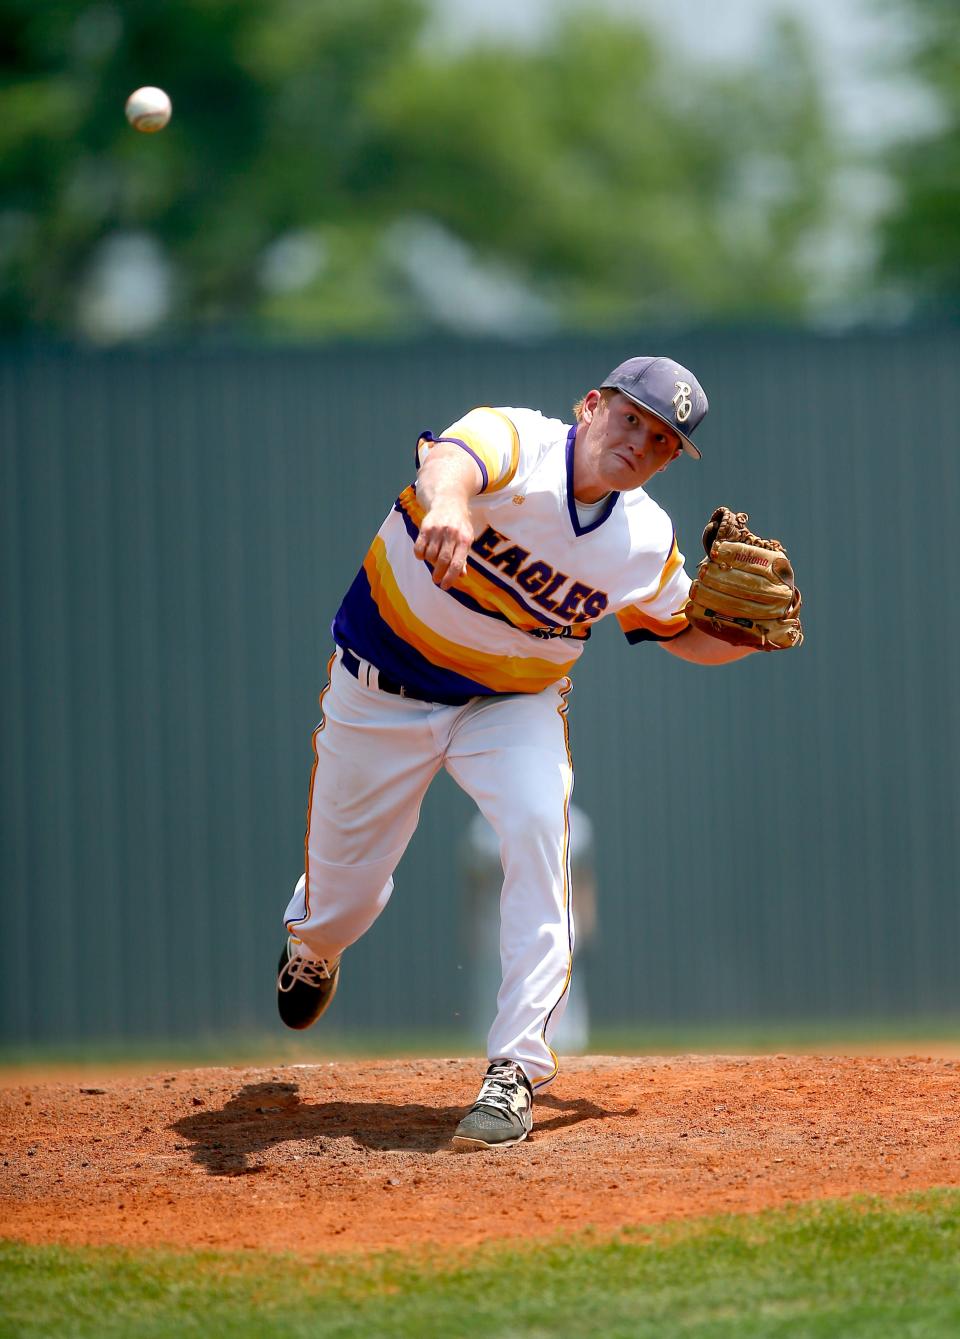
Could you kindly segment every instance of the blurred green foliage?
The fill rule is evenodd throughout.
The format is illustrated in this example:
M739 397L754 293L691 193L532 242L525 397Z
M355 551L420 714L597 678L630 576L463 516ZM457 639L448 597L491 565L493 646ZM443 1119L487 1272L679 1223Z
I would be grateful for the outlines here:
M898 201L884 224L881 265L885 273L904 284L913 300L934 311L956 314L960 300L960 4L955 0L900 0L896 7L906 15L914 38L905 59L920 84L935 97L940 124L894 148L888 163L898 190Z
M153 239L170 299L157 319L166 330L207 328L319 335L409 331L439 325L497 329L607 329L639 322L753 316L804 317L819 231L828 221L835 154L812 49L799 25L774 21L749 67L696 68L637 23L584 7L563 7L536 48L491 41L451 50L433 38L428 0L116 0L73 3L0 0L0 329L99 333L91 314L105 259L120 238ZM147 82L171 93L175 118L162 135L138 135L121 114L128 92ZM917 0L947 12L946 0Z

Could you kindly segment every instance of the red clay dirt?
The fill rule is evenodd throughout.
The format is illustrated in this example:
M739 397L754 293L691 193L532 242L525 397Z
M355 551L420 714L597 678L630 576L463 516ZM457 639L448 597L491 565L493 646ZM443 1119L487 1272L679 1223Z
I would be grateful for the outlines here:
M535 1102L535 1129L527 1143L494 1153L454 1153L448 1138L475 1095L482 1070L477 1060L398 1060L159 1072L150 1076L30 1083L0 1088L0 1236L29 1242L283 1250L307 1255L538 1237L592 1227L602 1232L680 1217L757 1210L821 1198L960 1185L960 1060L910 1057L682 1057L661 1058L590 1057L566 1061L553 1089Z

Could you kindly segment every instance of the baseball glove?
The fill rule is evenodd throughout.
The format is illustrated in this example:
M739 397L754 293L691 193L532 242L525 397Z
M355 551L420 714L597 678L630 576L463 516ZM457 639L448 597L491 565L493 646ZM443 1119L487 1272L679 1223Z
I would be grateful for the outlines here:
M734 645L770 651L799 646L804 639L800 619L801 595L795 584L793 568L783 547L778 540L762 539L747 529L748 514L720 507L715 510L702 534L706 558L701 561L684 609L688 622L714 637Z

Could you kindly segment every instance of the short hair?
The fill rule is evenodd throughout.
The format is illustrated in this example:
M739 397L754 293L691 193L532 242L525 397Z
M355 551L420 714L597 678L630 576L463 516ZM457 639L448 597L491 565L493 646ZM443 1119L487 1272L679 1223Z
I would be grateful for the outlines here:
M584 394L573 406L573 413L575 418L575 422L579 424L583 421L583 408L586 397ZM615 388L607 387L600 391L601 400L606 404L617 392Z

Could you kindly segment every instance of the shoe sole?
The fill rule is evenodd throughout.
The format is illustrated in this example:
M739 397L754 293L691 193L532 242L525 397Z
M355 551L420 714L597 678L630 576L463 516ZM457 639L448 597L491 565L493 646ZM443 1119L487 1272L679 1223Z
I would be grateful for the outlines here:
M529 1132L525 1130L522 1135L514 1139L492 1142L488 1142L481 1139L458 1135L453 1136L452 1143L455 1150L459 1152L473 1152L481 1150L497 1150L515 1146L527 1139Z

